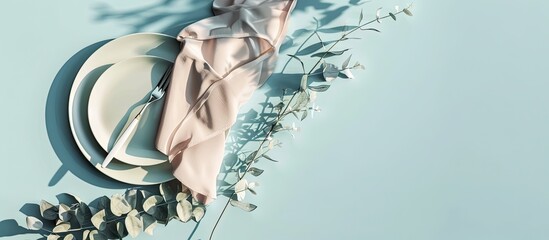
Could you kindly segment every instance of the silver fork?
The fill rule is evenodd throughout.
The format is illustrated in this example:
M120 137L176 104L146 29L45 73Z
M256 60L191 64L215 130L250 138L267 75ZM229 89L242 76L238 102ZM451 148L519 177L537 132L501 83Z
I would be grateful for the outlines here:
M172 72L173 67L171 65L163 75L161 79L151 93L148 100L137 115L133 119L128 127L123 131L121 136L115 143L113 147L105 158L101 165L103 168L107 167L114 157L117 152L121 149L124 144L129 138L133 131L136 127L142 115L149 105L157 101L163 97L167 88L169 84L169 78Z

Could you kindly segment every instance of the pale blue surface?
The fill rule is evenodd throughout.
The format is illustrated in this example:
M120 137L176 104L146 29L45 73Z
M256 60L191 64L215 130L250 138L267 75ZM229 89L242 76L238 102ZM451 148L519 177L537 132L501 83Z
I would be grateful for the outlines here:
M413 18L399 16L399 21L386 20L380 27L382 34L366 33L363 43L352 43L354 57L366 65L367 71L355 72L356 80L338 80L327 93L319 95L318 103L324 111L302 123L302 129L295 140L284 136L285 147L273 154L281 163L261 163L266 172L257 179L261 184L259 195L248 199L260 207L251 214L230 207L218 228L215 239L420 239L424 240L453 239L549 239L547 220L549 213L549 160L549 113L547 109L549 82L547 75L549 4L545 1L453 1L417 0ZM77 71L78 63L98 45L85 49L89 45L130 33L146 31L176 33L182 22L209 16L209 1L100 1L50 1L6 0L0 11L0 26L2 30L0 65L3 83L0 125L0 151L3 165L0 171L2 194L0 209L0 237L11 239L36 239L36 234L19 234L11 218L24 225L24 215L18 211L25 203L37 203L43 198L54 202L57 193L72 192L88 202L102 195L120 194L125 186L106 181L81 159L59 161L60 157L78 154L73 147L54 133L67 134L54 126L64 121L56 112L64 99L56 94L70 87L65 80ZM322 0L322 4L312 1L303 1L292 17L290 32L309 26L313 16L323 19L322 13L346 5L342 1ZM137 239L187 239L196 224L172 222L166 227L157 227L154 237L143 235ZM223 198L211 205L192 239L206 239L224 203ZM406 1L373 2L363 5L368 20L378 6L391 10L394 4L406 5ZM361 7L353 7L332 24L355 23ZM264 98L259 91L249 105L253 107ZM17 83L25 92L19 95L11 83ZM109 13L127 13L116 18L103 17ZM58 146L54 152L50 139ZM175 5L159 6L163 2Z

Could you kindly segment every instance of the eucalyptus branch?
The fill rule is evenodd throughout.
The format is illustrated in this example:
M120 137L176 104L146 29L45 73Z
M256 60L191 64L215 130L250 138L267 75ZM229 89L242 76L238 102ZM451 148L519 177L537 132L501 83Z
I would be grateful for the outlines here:
M292 102L298 94L308 94L304 88L299 91L295 91L285 105L284 109L279 112L277 118L270 126L270 128L266 135L261 142L257 150L252 153L253 155L246 168L243 174L238 177L239 181L243 179L249 171L258 157L259 152L263 149L263 146L273 134L275 128L281 121L285 115L287 115ZM333 48L339 43L344 40L350 35L360 29L364 30L363 27L390 17L396 20L395 16L403 12L410 11L406 8L395 13L390 13L385 16L374 19L363 24L360 24L347 32L346 32L330 46L313 66L306 74L303 63L299 58L294 55L288 55L300 61L304 70L303 73L307 76L312 75L315 70L318 66L328 55ZM229 197L220 214L209 236L209 240L211 240L219 223L227 209L231 201L238 192L234 191ZM324 43L318 33L318 26L305 40L295 52L299 52L306 42L316 35L324 49L325 47ZM290 58L286 63L284 67L285 68L291 60ZM235 182L231 187L237 184Z

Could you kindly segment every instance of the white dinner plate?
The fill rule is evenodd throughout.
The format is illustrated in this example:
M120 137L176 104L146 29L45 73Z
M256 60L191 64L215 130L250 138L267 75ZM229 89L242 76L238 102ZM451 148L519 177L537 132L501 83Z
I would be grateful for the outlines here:
M164 73L172 63L159 57L147 56L139 56L116 63L104 72L95 83L90 95L88 107L88 116L91 129L94 136L97 141L105 151L110 151L123 130L128 126L147 101L152 90L159 81ZM163 98L151 104L143 114L136 129L122 147L115 155L115 159L136 166L150 166L159 164L167 161L167 156L155 149L155 141L158 125L161 115L163 103Z
M132 57L143 55L156 56L173 62L179 51L179 42L173 37L160 34L140 33L121 37L111 41L101 47L88 58L79 71L74 81L72 86L68 104L68 109L69 121L72 133L79 148L85 157L93 165L100 171L106 175L112 178L122 182L138 185L150 185L168 181L174 178L172 173L170 164L166 162L157 165L149 166L134 166L115 160L110 163L107 168L102 168L101 164L107 153L102 148L95 139L90 128L88 118L88 105L90 93L95 83L102 73L113 64Z

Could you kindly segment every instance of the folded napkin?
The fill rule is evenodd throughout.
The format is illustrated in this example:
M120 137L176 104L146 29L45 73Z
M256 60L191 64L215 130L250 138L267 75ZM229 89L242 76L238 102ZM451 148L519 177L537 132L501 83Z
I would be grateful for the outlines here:
M223 159L226 134L235 121L241 105L249 99L254 91L263 84L272 73L277 59L278 50L285 35L289 16L296 4L296 0L213 0L213 11L215 16L201 20L183 29L177 38L181 43L181 51L175 60L171 83L167 92L156 142L157 148L168 156L173 168L173 175L190 189L194 197L205 204L210 203L216 196L216 180Z

